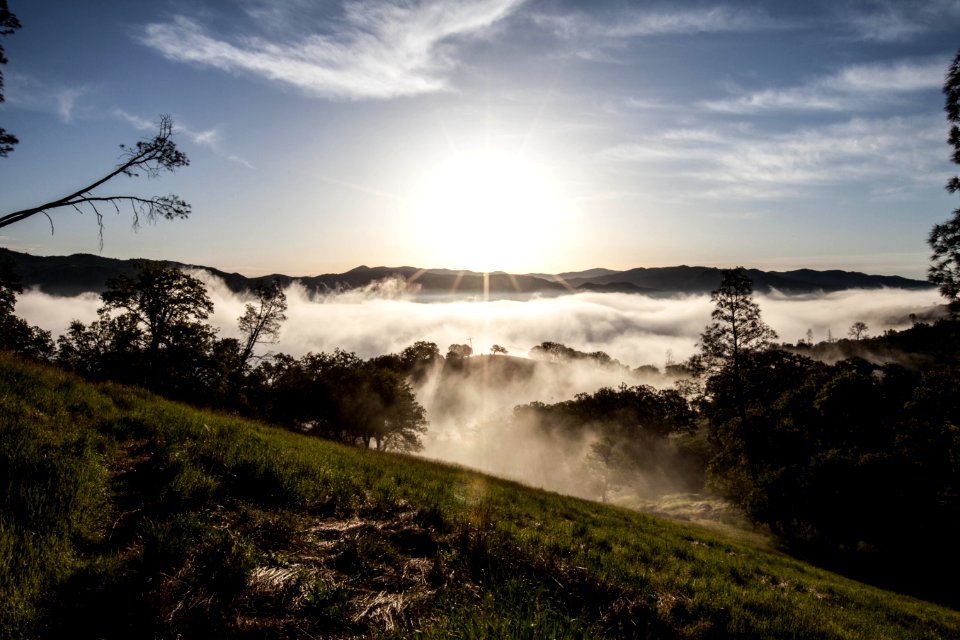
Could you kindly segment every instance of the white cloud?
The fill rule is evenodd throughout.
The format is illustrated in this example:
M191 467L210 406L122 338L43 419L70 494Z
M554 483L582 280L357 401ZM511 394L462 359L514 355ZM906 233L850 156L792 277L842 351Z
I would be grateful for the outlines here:
M960 4L955 0L880 0L866 3L862 9L854 11L847 10L842 17L850 26L860 39L885 43L906 42L915 39L925 33L951 28L950 24L960 18Z
M28 110L54 114L65 124L71 123L79 110L83 114L90 111L89 107L85 109L78 104L79 98L90 91L87 86L64 86L59 83L53 83L20 73L12 72L6 77L7 87L5 96L9 104Z
M339 99L382 99L442 91L449 88L449 74L457 64L449 40L454 37L477 35L512 13L525 0L485 0L467 3L426 0L420 2L347 2L343 21L326 25L331 31L301 38L295 42L251 36L238 37L230 41L212 36L199 22L177 15L172 22L148 24L141 41L172 60L214 67L225 71L249 73L295 87L315 96Z
M848 66L831 75L815 79L803 85L781 89L769 88L728 99L702 101L701 105L709 110L727 113L752 113L775 110L806 110L839 111L862 110L886 103L905 93L939 88L944 80L945 65L942 59L919 62L904 61L882 64L869 64Z
M80 95L84 94L84 89L65 89L58 92L55 96L58 104L58 114L62 122L66 123L70 123L73 117L73 113L76 102Z
M938 167L944 164L942 151L943 131L939 121L926 118L854 118L846 122L767 135L743 126L726 126L713 129L685 129L669 130L602 150L599 155L601 160L635 165L645 172L696 182L701 189L680 194L683 199L738 200L789 198L812 188L836 186L896 185L902 189L885 194L890 197L900 197L903 188L918 187L929 190L931 180L939 181ZM881 189L872 195L886 197Z
M626 39L650 36L752 31L774 27L775 23L766 16L750 11L723 6L709 8L666 10L632 9L603 16L585 13L559 14L540 14L533 16L534 23L553 32L557 36L565 39L600 38Z
M116 107L113 111L114 115L126 121L136 129L144 131L153 130L157 128L157 122L129 113L124 110Z
M544 341L556 341L586 352L602 350L632 367L647 363L662 365L669 349L677 361L692 355L700 333L708 322L712 305L706 295L658 299L634 294L583 293L523 301L511 300L482 301L451 298L424 303L388 286L317 297L307 294L302 287L294 286L286 290L289 306L278 344L270 348L299 357L310 351L330 351L339 347L365 358L399 351L418 340L434 341L444 352L449 344L473 341L475 353L486 353L493 344L505 345L513 355L524 356L530 348ZM838 338L853 321L865 320L875 334L889 328L903 328L908 313L939 303L939 293L932 289L920 291L884 290L853 290L823 295L795 296L756 296L766 320L786 341L796 341L811 327L820 339L829 327ZM30 289L19 297L15 313L59 336L74 318L87 323L95 319L100 302L96 293L69 298L54 297ZM231 293L222 281L204 271L193 271L205 284L216 309L209 322L225 337L237 336L237 320L249 298Z

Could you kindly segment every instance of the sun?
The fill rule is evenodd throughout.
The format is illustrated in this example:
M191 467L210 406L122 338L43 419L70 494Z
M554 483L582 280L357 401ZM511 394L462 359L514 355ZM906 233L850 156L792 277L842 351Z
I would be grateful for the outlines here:
M483 150L456 154L426 171L410 198L410 212L417 237L427 242L427 251L446 265L479 271L535 269L552 258L558 241L564 235L571 213L571 206L560 183L551 174L547 167L512 153Z

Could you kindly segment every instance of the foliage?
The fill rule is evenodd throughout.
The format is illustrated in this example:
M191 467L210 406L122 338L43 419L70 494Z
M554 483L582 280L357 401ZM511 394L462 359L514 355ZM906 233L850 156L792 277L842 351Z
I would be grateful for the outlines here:
M473 350L471 346L466 344L451 344L448 348L446 358L450 361L458 361L471 356L473 354Z
M30 359L39 360L49 360L53 355L54 347L50 332L43 330L38 327L30 325L24 320L14 315L17 295L23 292L19 275L15 273L12 261L8 258L0 259L0 350L9 351Z
M13 34L21 25L16 16L9 10L5 0L0 5L0 37L7 36ZM14 147L19 141L14 135L9 133L0 126L0 157L5 157L12 151ZM0 103L4 102L4 80L2 70L0 68ZM4 50L2 44L0 44L0 65L5 65L8 61L4 54Z
M257 374L262 380L259 392L263 416L294 428L329 439L385 450L415 451L421 448L420 437L426 430L427 423L423 407L418 403L408 382L398 372L379 366L375 361L365 362L352 353L337 350L333 353L309 354L298 360L283 354L261 365Z
M106 290L101 294L102 306L98 311L99 319L88 327L79 322L72 322L67 333L59 339L59 361L69 368L102 379L106 378L143 385L178 398L198 401L226 375L229 363L219 366L214 356L225 354L215 348L217 343L214 330L203 322L214 309L201 280L163 263L142 261L134 278L122 275L108 281Z
M644 384L632 387L622 385L617 389L605 387L592 394L580 393L572 400L548 405L537 401L514 408L514 421L534 425L540 438L564 438L573 443L587 438L593 440L585 462L596 482L598 495L604 502L611 490L628 486L645 494L661 491L696 490L702 486L705 461L680 443L675 436L693 433L695 416L685 399L674 389L657 390Z
M529 358L557 362L587 362L600 367L613 367L626 369L626 366L603 351L588 353L577 350L560 343L545 341L531 349L528 354Z
M754 353L743 361L747 421L741 421L730 374L711 377L708 388L712 400L704 407L712 425L717 454L711 462L712 481L746 509L753 518L770 526L790 547L879 581L938 598L951 598L952 584L947 577L960 568L960 558L950 542L960 536L960 429L960 408L952 395L960 388L960 368L938 368L919 374L894 364L876 365L855 358L831 366L777 350ZM925 567L937 562L946 571L934 576Z
M730 367L737 372L744 354L769 348L778 335L761 320L759 307L752 299L752 283L743 267L722 271L722 280L717 290L710 294L715 307L711 314L712 321L700 336L700 352L697 366L709 372L716 372L726 367Z
M933 250L931 266L928 271L928 279L939 287L941 294L948 299L955 312L960 304L960 207L954 211L949 221L934 226L929 234L928 242ZM948 141L953 150L951 158L954 163L960 164L960 51L958 51L948 70L943 88L947 121L951 123ZM956 193L960 188L960 177L954 176L948 180L946 188L949 193Z
M406 348L399 354L400 372L408 376L415 382L420 382L426 377L427 373L443 359L437 345L432 342L418 341Z
M178 333L194 329L213 312L213 306L201 281L167 264L143 261L139 264L136 278L121 275L108 281L101 297L103 304L100 311L102 316L117 312L122 321L144 337L146 348L152 358L161 350L173 346Z

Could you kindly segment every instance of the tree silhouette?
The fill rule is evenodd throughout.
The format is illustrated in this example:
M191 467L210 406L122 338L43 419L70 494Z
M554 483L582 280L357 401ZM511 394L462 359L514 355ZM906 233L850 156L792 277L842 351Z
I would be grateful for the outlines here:
M213 305L209 298L204 285L200 280L164 263L142 262L135 278L122 275L107 281L107 290L101 295L103 316L116 311L132 325L144 333L146 350L150 361L162 349L173 346L177 338L207 319L213 311Z
M14 314L17 296L23 292L21 281L15 270L13 261L5 256L0 259L0 350L7 350L29 358L44 360L51 358L53 345L50 332L31 325Z
M756 454L758 436L748 420L744 373L744 360L752 354L768 351L778 335L762 321L758 305L752 300L752 283L742 266L731 270L724 270L719 288L711 293L711 300L716 306L711 315L713 320L702 333L699 345L702 352L692 359L691 368L699 375L712 374L707 388L732 387L732 399L739 422L739 437L743 441L753 480L757 479Z
M500 345L496 344L489 349L492 355L502 354L506 355L508 352L508 350Z
M929 235L928 242L934 251L931 258L932 263L928 271L928 279L939 287L940 293L949 300L951 309L955 314L960 308L960 208L954 210L951 218L946 222L934 226ZM948 69L943 89L945 96L945 108L947 119L951 124L948 141L953 149L951 156L953 163L960 164L960 50ZM954 193L960 190L960 177L954 175L946 184L947 192Z
M460 360L469 357L473 354L473 348L466 344L451 344L448 348L446 359L451 360Z
M705 329L700 338L700 364L705 370L715 372L729 366L738 377L744 353L769 348L778 335L762 321L758 305L752 300L752 282L742 266L731 270L724 270L719 288L711 293L711 301L716 305L711 315L713 321Z
M860 340L861 338L866 337L866 332L869 328L867 324L861 321L857 321L852 324L848 331L848 335L856 340Z
M120 204L129 206L133 214L135 229L144 217L151 222L158 218L175 219L188 217L191 211L190 205L176 195L145 197L130 195L116 195L100 196L92 194L95 190L114 178L121 175L136 177L142 173L151 178L157 177L163 171L171 171L189 164L189 160L184 153L178 150L173 139L174 132L172 119L166 115L159 117L158 132L154 137L141 140L132 146L122 145L122 161L115 169L103 177L64 197L33 207L0 216L0 228L4 227L41 213L47 216L53 231L53 223L49 216L49 210L70 207L81 213L84 207L88 207L95 213L100 231L100 241L102 247L103 216L98 206L110 205L120 214Z
M16 17L8 8L7 0L0 0L0 36L4 36L11 35L17 29L21 27L21 25ZM9 133L0 126L0 157L5 157L12 151L14 147L19 141L14 135ZM0 103L4 102L4 95L3 88L4 84L2 70L0 70ZM0 65L6 64L8 60L5 56L2 44L0 44Z
M277 279L267 284L261 283L256 286L257 304L247 303L244 314L238 319L241 336L242 350L240 354L240 368L245 367L252 357L256 344L275 343L279 337L280 325L286 318L285 312L287 308L286 298L281 285Z

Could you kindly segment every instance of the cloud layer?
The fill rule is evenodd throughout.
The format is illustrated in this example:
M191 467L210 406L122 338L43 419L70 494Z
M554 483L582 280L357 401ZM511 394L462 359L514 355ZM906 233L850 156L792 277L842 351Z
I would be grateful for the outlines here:
M525 356L529 349L544 341L555 341L586 352L602 350L633 368L646 363L662 366L669 355L678 362L692 354L712 308L707 295L676 298L654 298L630 294L591 293L517 300L485 301L446 299L424 303L389 288L314 297L296 285L287 290L289 307L279 343L271 348L299 357L309 351L349 350L364 358L398 352L418 340L435 341L444 352L449 344L472 342L476 353L486 353L493 344L505 346L511 354ZM779 333L782 340L794 343L812 329L816 340L826 339L828 329L836 337L845 337L847 328L855 321L865 321L874 333L906 326L908 315L940 303L936 291L854 290L815 296L792 297L776 295L756 297L766 321ZM71 299L55 297L29 290L18 299L17 314L31 322L60 335L73 318L87 323L95 318L100 299L91 293ZM232 293L221 281L205 272L196 272L207 286L216 310L210 320L223 337L237 336L237 320L248 300Z
M710 110L725 113L746 114L777 110L786 111L798 111L817 110L838 112L863 111L875 106L888 104L902 94L925 90L938 90L942 84L944 75L944 63L940 58L921 62L902 60L880 64L864 64L847 66L830 75L814 79L802 85L785 88L770 88L746 93L734 98L702 101L702 106Z
M857 117L843 122L770 134L761 132L748 125L730 125L704 129L668 129L638 140L613 146L600 152L599 157L604 160L633 164L645 171L696 181L702 188L685 196L700 199L767 199L788 197L804 193L799 188L860 185L933 188L941 181L935 170L941 165L942 126L928 118L871 118Z

